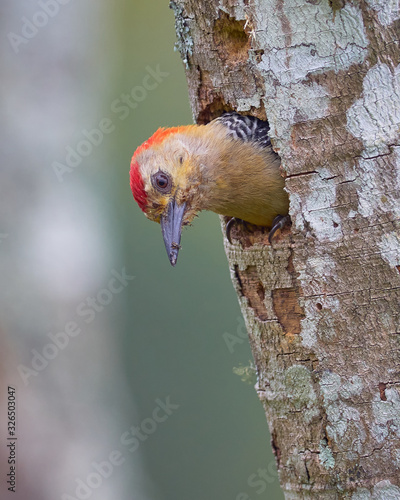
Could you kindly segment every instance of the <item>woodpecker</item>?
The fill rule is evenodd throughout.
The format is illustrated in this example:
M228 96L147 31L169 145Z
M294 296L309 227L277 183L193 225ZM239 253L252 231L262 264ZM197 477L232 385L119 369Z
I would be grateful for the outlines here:
M269 238L288 221L288 197L284 189L284 180L280 172L280 157L273 151L269 135L269 123L256 118L229 112L205 125L191 125L168 128L160 128L136 150L132 158L130 172L130 185L136 202L149 219L161 224L162 234L170 262L174 267L179 252L182 227L191 223L199 211L210 210L219 214L260 226L271 228Z

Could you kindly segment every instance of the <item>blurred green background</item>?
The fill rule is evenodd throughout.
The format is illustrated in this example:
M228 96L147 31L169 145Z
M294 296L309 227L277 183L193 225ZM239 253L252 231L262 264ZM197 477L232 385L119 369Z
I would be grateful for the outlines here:
M129 162L135 149L159 127L192 123L183 66L175 47L174 18L166 0L58 2L51 0L31 3L26 0L2 5L1 27L3 32L2 64L2 140L0 246L3 279L2 302L2 443L6 426L6 384L18 386L18 458L17 495L8 493L5 478L7 451L3 445L1 498L66 499L237 500L282 499L264 413L253 386L232 372L235 366L248 365L252 355L247 340L242 341L243 323L224 252L219 218L214 214L203 213L183 235L177 268L169 265L159 226L147 220L134 202L129 185ZM63 332L72 320L81 332L62 347L44 349L57 332ZM119 293L104 292L113 276L124 269L131 278ZM111 132L94 138L88 155L81 142L106 118ZM163 422L154 421L155 408L168 399L174 405ZM163 74L156 86L142 93L146 75L159 68ZM86 153L76 167L66 165L67 147ZM120 437L137 431L138 445L132 453ZM113 451L120 452L124 463L107 466ZM41 368L33 364L34 351L46 358L47 365ZM104 305L89 306L88 297L97 298ZM226 333L236 337L237 343L229 348ZM133 92L130 107L122 102Z

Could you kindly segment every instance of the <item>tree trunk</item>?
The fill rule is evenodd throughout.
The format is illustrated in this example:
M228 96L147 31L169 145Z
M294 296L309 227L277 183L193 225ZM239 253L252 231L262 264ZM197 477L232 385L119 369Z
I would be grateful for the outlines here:
M180 0L170 3L176 14L177 44L185 63L193 112L197 123L204 123L230 109L269 120L273 145L282 159L282 169L290 199L291 228L284 229L270 247L265 229L249 231L237 226L232 232L232 244L224 240L232 277L246 323L258 374L257 392L265 408L282 487L287 499L311 498L400 499L400 190L400 94L399 1L391 0L206 0Z

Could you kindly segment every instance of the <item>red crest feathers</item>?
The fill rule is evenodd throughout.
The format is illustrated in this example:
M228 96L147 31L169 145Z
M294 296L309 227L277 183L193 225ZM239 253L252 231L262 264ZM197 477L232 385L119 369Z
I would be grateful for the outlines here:
M146 212L147 198L147 194L144 188L144 182L140 170L139 164L136 158L141 153L149 148L162 142L172 133L183 131L188 126L179 126L181 127L159 128L150 138L137 148L132 158L130 173L130 185L134 198L143 212Z
M143 212L145 212L147 201L147 194L144 188L144 182L142 176L140 172L139 164L133 157L132 159L130 173L130 184L131 188L134 198Z

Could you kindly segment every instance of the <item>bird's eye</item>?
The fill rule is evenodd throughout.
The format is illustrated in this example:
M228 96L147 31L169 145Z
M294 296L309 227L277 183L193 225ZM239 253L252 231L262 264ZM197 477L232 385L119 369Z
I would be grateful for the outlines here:
M164 189L167 187L168 183L168 179L167 177L163 175L159 175L156 180L157 185L160 189Z
M171 191L172 185L171 179L168 175L161 171L158 171L157 173L152 176L152 181L153 185L156 189L162 193L168 193Z

